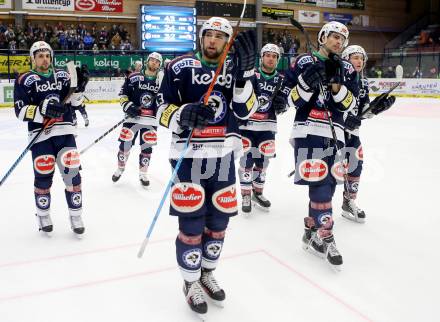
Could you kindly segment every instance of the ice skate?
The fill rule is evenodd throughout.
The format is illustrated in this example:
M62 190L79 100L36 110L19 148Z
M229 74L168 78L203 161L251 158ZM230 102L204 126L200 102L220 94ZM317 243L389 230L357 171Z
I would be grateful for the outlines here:
M141 185L145 188L149 186L150 182L148 178L146 173L140 172L139 174L139 178Z
M250 214L252 209L251 199L251 195L249 194L247 194L242 196L242 212L246 214Z
M44 216L38 215L36 214L37 219L39 227L39 231L40 231L44 234L50 238L53 230L53 226L51 218L49 214L48 214Z
M83 235L85 231L84 225L80 214L75 216L70 216L70 220L71 226L72 231L74 232L76 237L81 238L82 238Z
M192 311L197 314L202 321L205 321L208 308L206 300L205 302L204 293L200 281L190 282L184 281L183 290L185 296L188 304Z
M213 270L203 269L202 267L202 271L200 281L202 287L205 292L215 304L221 307L223 307L224 306L225 294L224 290L220 288L217 281L213 275Z
M261 209L265 211L269 211L270 210L271 202L260 192L255 192L255 190L252 196L252 202Z
M89 120L87 115L83 115L84 123L85 127L88 127L89 125Z
M343 201L342 210L343 210L341 215L345 218L358 223L365 223L365 212L357 206L354 199L349 199L344 196Z
M309 217L304 218L305 226L305 230L302 239L302 244L303 242L302 248L306 251L321 258L325 257L323 241L318 238L317 234L317 230L314 225L313 218Z
M112 181L115 182L117 182L120 178L123 172L124 172L124 168L118 168L114 173L112 177Z
M322 234L327 236L323 236L319 239L322 239L325 254L325 258L326 260L334 270L339 271L340 271L343 263L343 261L342 257L337 248L336 245L333 234L327 230L323 230L321 233L321 230L318 234Z

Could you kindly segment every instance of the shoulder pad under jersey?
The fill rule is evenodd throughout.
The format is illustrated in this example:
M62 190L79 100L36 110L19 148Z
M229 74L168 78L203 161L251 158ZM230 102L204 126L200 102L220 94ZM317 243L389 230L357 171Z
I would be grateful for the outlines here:
M30 87L33 83L38 81L41 80L40 76L37 74L31 71L21 75L18 80L18 84L22 84L27 87Z

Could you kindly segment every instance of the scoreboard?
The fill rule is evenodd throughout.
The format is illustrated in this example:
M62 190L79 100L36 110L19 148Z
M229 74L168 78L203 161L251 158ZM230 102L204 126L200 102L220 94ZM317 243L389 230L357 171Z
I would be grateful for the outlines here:
M155 51L163 53L166 52L176 52L183 53L195 50L197 42L196 31L196 9L189 7L166 6L146 5L141 5L140 11L141 27L141 48L150 52Z

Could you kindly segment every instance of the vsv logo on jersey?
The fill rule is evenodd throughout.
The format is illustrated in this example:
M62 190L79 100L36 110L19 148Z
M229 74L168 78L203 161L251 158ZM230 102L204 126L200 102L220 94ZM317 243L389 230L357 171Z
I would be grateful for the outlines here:
M62 83L60 82L54 83L50 83L49 81L45 81L47 82L43 84L36 84L36 91L39 92L44 92L52 90L61 90L62 88Z
M212 71L211 70L211 75L210 75L206 73L200 74L196 74L196 73L195 69L192 69L192 84L205 85L209 85L213 79L216 72ZM232 82L232 75L228 73L225 77L221 74L220 74L217 79L216 84L221 85L219 86L224 86L227 88L231 88Z
M173 187L171 193L171 206L176 210L180 212L186 213L193 212L199 210L203 206L205 198L205 192L203 187L197 184L193 183L176 183Z

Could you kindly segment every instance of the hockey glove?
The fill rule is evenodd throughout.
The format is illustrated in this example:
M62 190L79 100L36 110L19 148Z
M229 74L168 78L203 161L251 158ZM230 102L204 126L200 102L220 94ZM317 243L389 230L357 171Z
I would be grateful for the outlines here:
M345 121L345 128L351 131L355 131L354 130L359 128L361 124L361 118L358 116L348 113L348 115Z
M214 119L215 113L211 107L207 106L202 103L190 103L182 106L180 114L177 121L179 125L183 128L191 128L202 129L206 127L210 123L208 122Z
M256 48L256 35L254 30L247 30L249 31L240 32L236 38L234 42L235 56L235 64L237 67L236 73L237 87L243 87L245 81L251 78L254 74L254 70L256 62L257 53Z
M54 99L52 98L48 98L50 99L45 99L39 106L41 114L45 117L50 118L60 118L67 110L67 109L65 105L58 102Z
M272 106L274 110L277 115L281 114L287 111L288 106L287 105L287 99L280 95L277 95L273 98L272 102Z
M396 97L395 96L391 96L387 97L386 95L382 97L380 96L376 97L370 104L370 111L375 115L377 115L389 109L394 103L396 99Z
M298 80L299 85L304 91L310 92L319 91L320 86L325 79L326 79L326 75L325 70L323 65L316 63L314 63L307 68L303 73L299 75Z
M124 103L123 110L128 116L133 118L136 117L140 116L141 112L141 108L140 107L135 105L133 102L129 101L128 101Z
M84 64L82 67L83 68L76 67L77 75L78 80L77 83L78 84L76 92L77 92L81 93L85 91L85 88L89 80L89 73Z
M338 55L331 53L329 55L329 59L325 60L325 73L327 77L327 83L330 84L342 84L343 82L343 77L344 67L341 59Z

